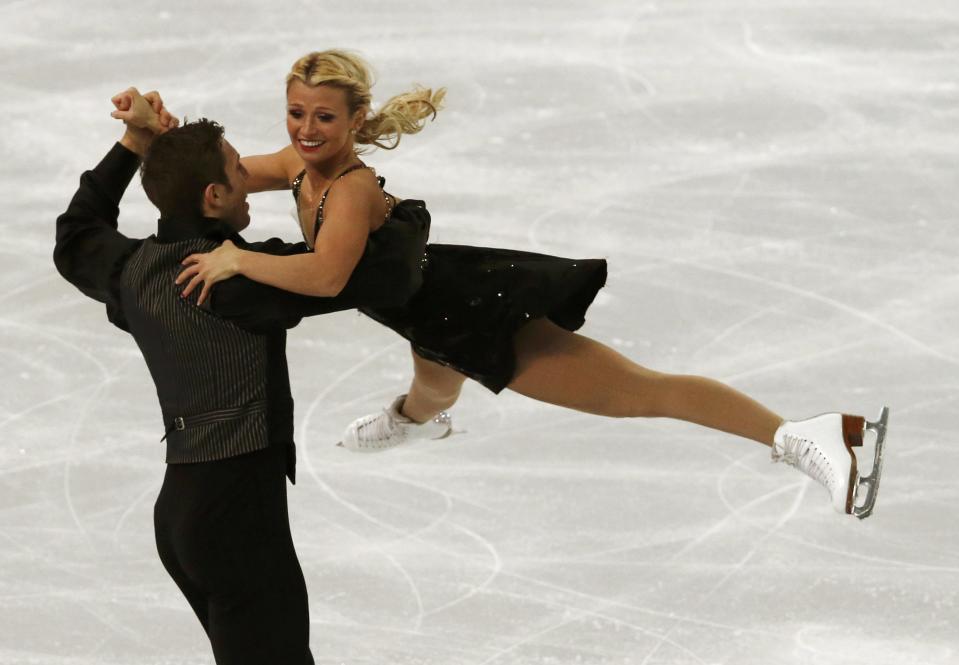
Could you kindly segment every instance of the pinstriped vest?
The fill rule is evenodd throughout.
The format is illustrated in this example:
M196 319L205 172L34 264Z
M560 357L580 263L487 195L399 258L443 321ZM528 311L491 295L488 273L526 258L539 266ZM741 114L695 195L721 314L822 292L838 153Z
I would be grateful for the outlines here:
M195 305L199 289L187 299L180 297L182 287L173 282L181 269L180 262L187 254L211 251L219 245L218 241L201 238L162 244L152 237L145 240L127 261L121 275L122 306L131 332L142 352L156 386L166 433L166 463L185 463L218 460L266 448L270 445L269 424L268 415L268 336L249 332ZM290 418L292 422L292 403L290 399ZM275 333L285 337L285 330Z

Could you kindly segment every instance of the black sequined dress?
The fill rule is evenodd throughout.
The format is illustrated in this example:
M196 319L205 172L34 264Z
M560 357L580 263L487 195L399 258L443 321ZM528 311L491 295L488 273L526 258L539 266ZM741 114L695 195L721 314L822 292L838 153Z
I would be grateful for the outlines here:
M545 317L567 330L574 331L583 325L586 311L606 281L607 271L606 261L601 259L577 260L515 250L458 245L428 244L422 262L424 277L422 288L403 306L391 308L360 308L362 312L408 339L417 355L460 371L497 394L510 383L515 371L514 334L529 320ZM318 206L313 239L322 223L322 212L328 188ZM386 194L392 216L403 215L404 200L392 207L392 197ZM297 200L305 171L293 181L293 195ZM379 177L381 188L386 181Z

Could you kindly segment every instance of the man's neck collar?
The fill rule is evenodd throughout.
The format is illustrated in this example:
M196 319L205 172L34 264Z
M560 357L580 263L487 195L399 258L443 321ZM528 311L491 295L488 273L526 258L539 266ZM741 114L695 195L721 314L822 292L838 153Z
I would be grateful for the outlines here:
M217 218L198 216L172 216L162 218L158 221L157 240L161 242L175 242L199 238L205 238L222 241L238 234L231 226Z

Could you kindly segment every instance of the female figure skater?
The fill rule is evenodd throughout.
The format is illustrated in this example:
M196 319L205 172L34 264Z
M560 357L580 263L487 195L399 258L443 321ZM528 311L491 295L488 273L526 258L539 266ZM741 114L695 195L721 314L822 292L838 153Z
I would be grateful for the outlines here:
M884 408L875 424L861 417L832 413L801 421L787 421L747 396L713 379L663 373L644 368L599 342L573 332L583 324L585 312L607 277L604 260L574 260L510 250L433 244L423 256L424 286L403 308L360 310L407 338L412 343L414 375L410 389L381 414L358 419L348 429L341 444L353 450L379 450L413 438L437 438L450 432L450 420L444 411L456 401L465 378L473 378L494 392L507 388L531 398L584 412L613 417L668 417L699 424L772 446L772 458L792 464L825 486L837 511L863 518L872 512L878 486L888 409ZM228 241L211 253L187 256L177 284L185 284L184 296L203 284L199 302L205 300L213 284L236 274L293 292L310 295L335 295L363 253L367 237L389 221L393 210L404 203L382 189L384 181L359 159L356 146L396 147L402 135L416 133L440 107L446 90L419 89L390 99L377 114L371 114L370 72L363 61L351 53L333 50L308 54L296 61L287 77L287 127L291 143L277 153L244 158L250 192L290 188L297 203L302 234L313 253L284 257L241 251ZM862 445L865 430L877 433L873 472L859 476L853 447Z

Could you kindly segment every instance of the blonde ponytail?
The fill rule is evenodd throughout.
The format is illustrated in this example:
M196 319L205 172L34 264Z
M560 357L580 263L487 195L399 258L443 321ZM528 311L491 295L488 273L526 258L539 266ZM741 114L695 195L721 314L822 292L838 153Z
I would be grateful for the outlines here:
M434 119L442 104L446 91L444 87L434 92L428 88L416 87L413 91L397 95L388 100L376 114L368 118L356 135L356 142L362 144L370 144L389 150L397 147L403 134L415 134L422 130L428 119Z
M415 134L422 130L428 119L433 119L441 108L446 92L445 88L438 89L435 93L430 89L417 86L414 90L392 97L373 115L369 115L355 136L356 143L375 146L389 150L396 148L403 134ZM372 99L370 89L373 84L369 66L357 55L343 50L329 50L321 52L313 52L297 60L287 76L287 88L296 79L310 86L328 85L342 89L347 93L347 103L351 115L363 106L370 110Z

